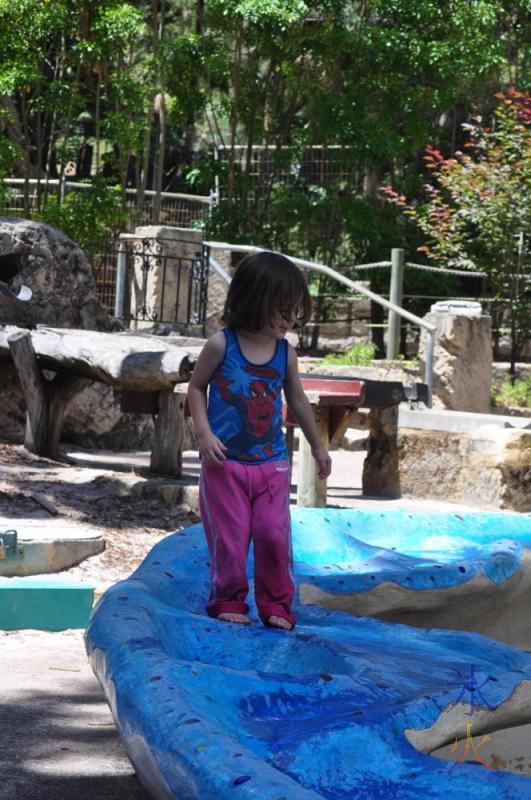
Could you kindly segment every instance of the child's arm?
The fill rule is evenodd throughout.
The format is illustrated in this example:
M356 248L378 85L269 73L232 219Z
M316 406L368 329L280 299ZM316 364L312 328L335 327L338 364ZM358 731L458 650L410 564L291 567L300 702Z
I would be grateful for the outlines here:
M311 447L312 453L319 466L319 477L324 479L330 475L331 469L331 459L320 439L311 405L305 395L298 373L297 357L294 349L288 343L288 365L286 378L284 382L284 392L289 409L299 424Z
M193 370L188 389L187 398L197 437L201 456L204 461L212 465L217 465L225 459L225 445L215 436L210 427L207 415L207 389L212 375L223 359L225 347L225 338L223 333L219 332L210 338L206 343L198 358Z

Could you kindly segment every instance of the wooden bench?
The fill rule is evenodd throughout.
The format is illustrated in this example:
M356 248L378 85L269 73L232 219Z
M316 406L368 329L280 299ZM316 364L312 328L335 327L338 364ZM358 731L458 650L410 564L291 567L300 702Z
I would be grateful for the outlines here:
M386 422L397 416L399 403L412 399L428 403L428 387L424 384L415 384L411 387L406 387L400 382L382 381L313 374L307 375L302 374L300 378L306 396L312 406L322 443L329 451L337 448L347 429L352 426L360 408L369 409L368 419L369 437L368 457L377 459L379 450L397 447L388 435ZM299 469L297 495L297 505L309 507L325 507L327 498L327 481L318 477L317 465L305 437L301 436L299 442ZM286 407L284 417L287 428L287 439L291 462L293 450L293 433L297 423ZM364 480L363 493L379 493L374 486Z
M10 355L16 367L26 404L27 416L24 445L31 452L52 458L58 458L62 425L68 405L75 395L93 381L100 381L123 391L156 391L158 395L154 438L150 467L152 471L179 477L181 472L184 408L184 395L178 391L178 386L188 381L195 362L204 343L201 339L178 337L163 337L135 332L110 333L85 330L38 327L35 331L8 326L0 330L0 355ZM55 372L54 378L47 378L42 370Z

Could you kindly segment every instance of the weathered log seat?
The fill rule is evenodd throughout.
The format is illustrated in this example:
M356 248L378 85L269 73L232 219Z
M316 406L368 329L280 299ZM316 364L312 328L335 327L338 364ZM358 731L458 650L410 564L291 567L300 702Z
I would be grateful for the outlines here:
M178 391L178 386L188 380L203 343L201 339L181 337L161 337L148 334L110 333L85 330L39 327L35 330L6 326L0 330L0 355L11 355L16 367L27 407L27 418L24 444L28 450L42 456L57 458L63 420L69 403L75 395L91 381L100 381L121 390L159 392L151 466L152 471L180 476L183 427L184 395ZM45 377L43 370L55 372L54 378Z

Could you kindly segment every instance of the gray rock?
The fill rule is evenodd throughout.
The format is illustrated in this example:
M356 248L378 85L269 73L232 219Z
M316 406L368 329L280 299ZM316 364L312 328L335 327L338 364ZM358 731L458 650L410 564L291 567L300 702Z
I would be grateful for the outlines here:
M11 289L16 292L23 284L32 290L32 298L27 302L0 306L0 324L15 324L24 327L34 327L40 324L55 326L106 330L110 329L110 319L97 298L92 268L80 247L60 231L45 224L28 220L0 217L0 280L9 283Z
M80 247L59 230L45 224L22 219L0 218L0 280L6 283L16 294L19 286L26 285L33 291L29 302L18 302L0 305L0 326L8 324L34 328L38 325L93 330L111 330L115 327L112 318L107 315L97 296L92 268ZM112 389L102 384L93 384L76 398L65 422L65 436L80 446L148 448L151 443L153 424L151 418L121 414L118 401L114 398ZM0 440L12 442L22 442L24 437L25 406L16 371L9 358L0 358Z

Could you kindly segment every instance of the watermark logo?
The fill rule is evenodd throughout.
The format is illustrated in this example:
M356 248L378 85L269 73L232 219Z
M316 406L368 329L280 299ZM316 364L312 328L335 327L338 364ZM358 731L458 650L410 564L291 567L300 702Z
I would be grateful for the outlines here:
M481 692L481 689L488 683L492 681L496 681L496 679L489 675L481 685L478 685L475 675L475 665L471 663L470 680L464 679L462 673L458 670L453 668L461 680L451 685L462 686L461 693L454 704L447 709L448 713L452 709L457 706L463 696L466 692L470 692L470 712L467 712L467 716L473 716L475 707L476 699L480 698L483 704L492 711L495 709L490 705Z
M458 762L457 762L450 768L446 771L448 772L456 768L461 763L464 761L470 749L472 749L477 760L488 770L494 769L482 759L478 752L478 748L490 739L489 735L485 735L477 747L474 743L471 734L472 723L467 723L467 735L464 752ZM456 751L458 747L458 740L457 736L451 749L452 753Z
M461 686L461 691L456 701L446 710L448 712L455 708L466 693L470 693L470 712L465 712L468 717L473 716L476 705L480 700L482 705L492 711L496 710L489 703L481 691L486 684L490 682L496 682L497 679L490 675L479 685L475 673L475 664L470 664L470 678L466 677L458 670L453 668L460 680L451 685ZM471 748L478 762L482 764L488 770L494 769L482 759L478 752L478 748L491 739L487 734L476 747L471 734L472 722L467 724L467 733L464 752L461 757L447 772L453 770L460 764L464 762L468 753ZM451 749L452 753L456 752L458 745L458 739L457 736Z

